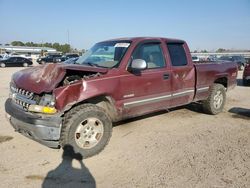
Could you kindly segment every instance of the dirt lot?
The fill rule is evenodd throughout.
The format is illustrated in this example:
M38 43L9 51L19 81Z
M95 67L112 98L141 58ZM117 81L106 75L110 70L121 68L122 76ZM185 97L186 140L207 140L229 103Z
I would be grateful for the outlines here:
M6 68L0 70L0 150L0 187L69 187L102 187L106 188L115 187L225 187L250 187L250 87L241 86L241 80L236 88L228 93L227 103L224 112L216 116L207 115L200 112L196 105L191 105L166 112L159 113L125 122L118 125L113 129L113 135L108 146L98 155L80 162L76 160L71 161L62 156L63 151L48 148L28 139L14 131L5 118L4 102L8 96L8 86L12 73L23 68ZM239 79L242 73L240 71Z

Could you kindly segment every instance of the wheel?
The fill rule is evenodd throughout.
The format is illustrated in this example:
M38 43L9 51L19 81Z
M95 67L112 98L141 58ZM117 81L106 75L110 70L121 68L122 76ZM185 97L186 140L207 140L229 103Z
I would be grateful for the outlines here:
M28 63L23 63L23 67L28 67Z
M95 105L91 104L84 104L76 107L72 109L68 112L65 115L62 127L61 135L60 144L63 148L66 145L71 145L76 153L80 153L83 158L87 158L97 154L104 149L104 148L108 143L112 134L112 122L110 118L103 109Z
M226 98L226 94L225 87L223 85L219 84L214 84L211 89L210 93L207 99L208 100L203 101L203 104L202 102L204 112L214 115L219 113L222 112L223 109L225 104Z
M1 63L0 65L2 68L6 67L5 63Z

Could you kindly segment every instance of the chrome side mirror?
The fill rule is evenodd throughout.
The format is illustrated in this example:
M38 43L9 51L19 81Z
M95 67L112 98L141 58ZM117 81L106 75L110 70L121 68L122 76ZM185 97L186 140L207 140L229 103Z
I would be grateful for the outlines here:
M143 70L147 68L147 64L145 60L141 59L134 59L131 64L131 68L135 70Z

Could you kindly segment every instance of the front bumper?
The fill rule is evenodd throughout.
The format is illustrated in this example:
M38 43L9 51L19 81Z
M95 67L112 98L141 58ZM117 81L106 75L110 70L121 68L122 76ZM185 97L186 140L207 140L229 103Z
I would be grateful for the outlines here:
M52 115L41 115L24 111L20 108L10 99L10 98L6 100L5 105L5 111L10 115L9 120L14 129L25 136L51 148L59 148L59 143L62 121L62 120L60 116Z

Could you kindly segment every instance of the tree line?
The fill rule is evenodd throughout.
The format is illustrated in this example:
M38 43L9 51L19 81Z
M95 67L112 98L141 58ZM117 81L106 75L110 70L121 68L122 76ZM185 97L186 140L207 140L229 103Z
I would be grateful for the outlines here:
M68 44L62 44L55 42L57 43L47 43L49 42L43 43L39 43L29 42L25 42L25 43L21 41L15 41L11 42L11 45L14 46L19 46L36 47L47 47L56 49L58 51L65 53L71 52L71 46Z

